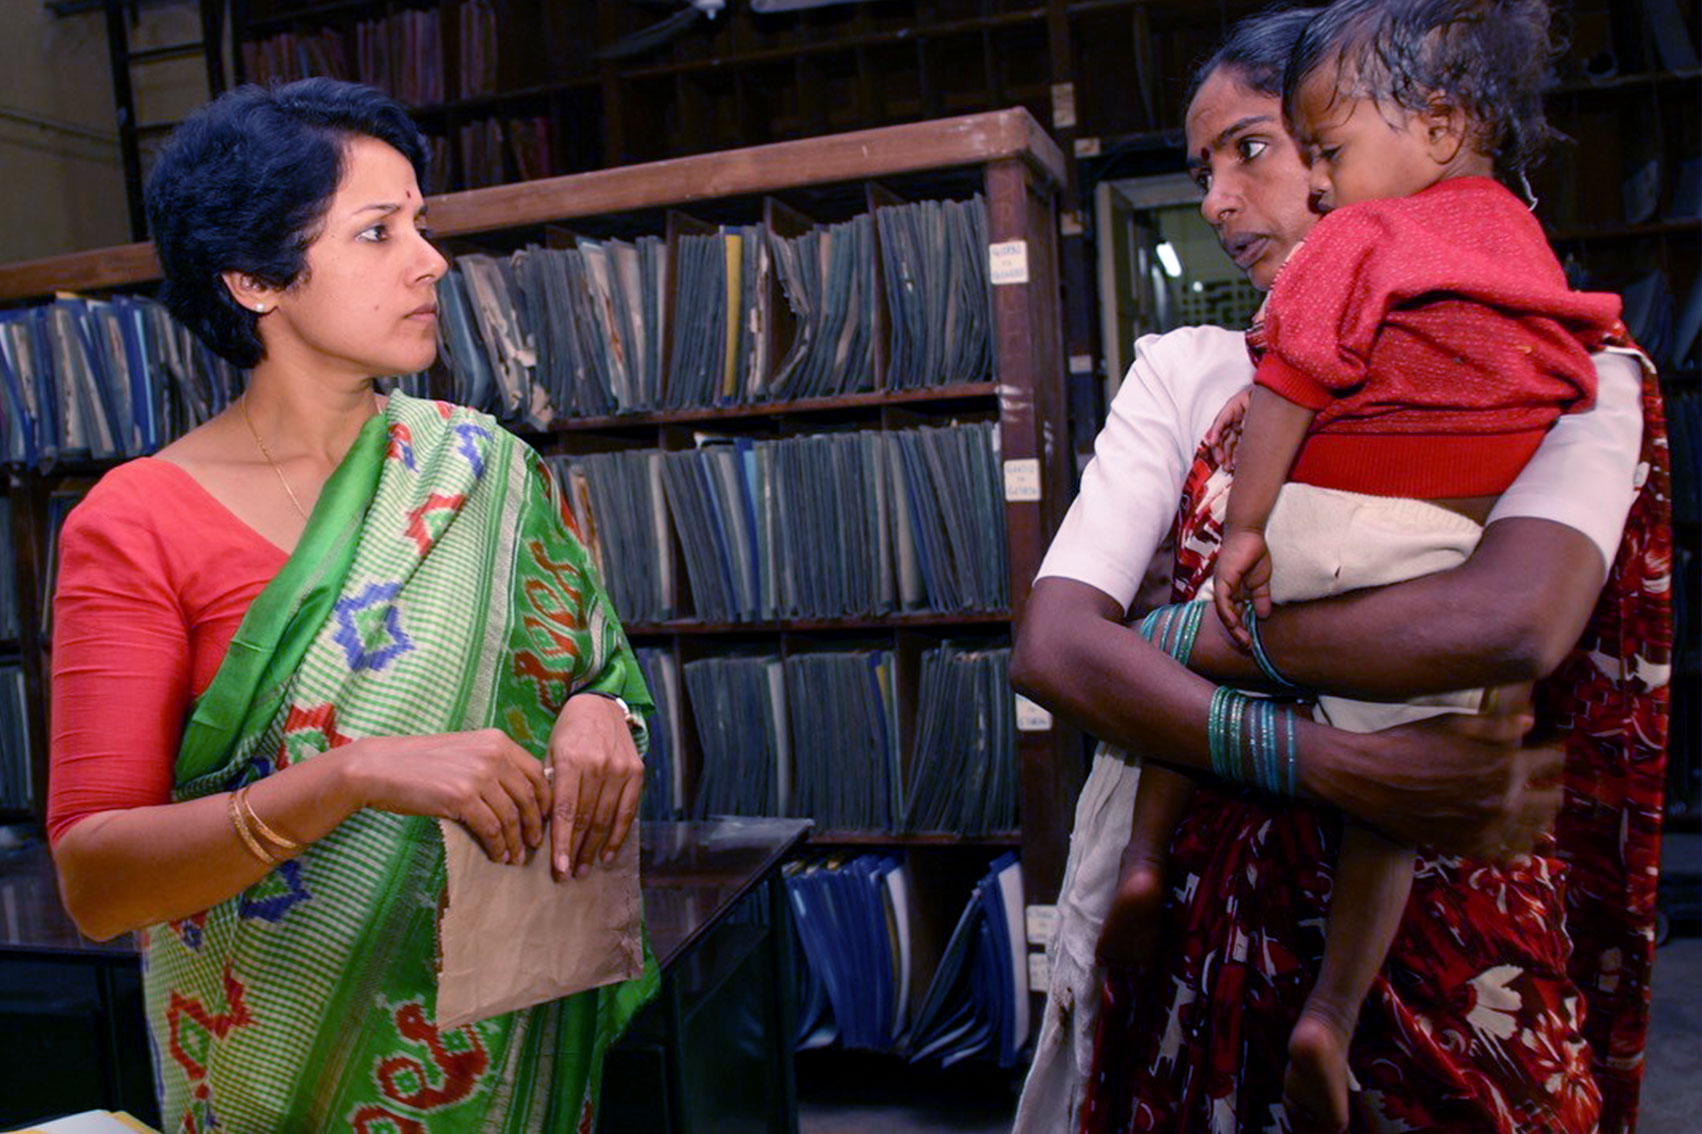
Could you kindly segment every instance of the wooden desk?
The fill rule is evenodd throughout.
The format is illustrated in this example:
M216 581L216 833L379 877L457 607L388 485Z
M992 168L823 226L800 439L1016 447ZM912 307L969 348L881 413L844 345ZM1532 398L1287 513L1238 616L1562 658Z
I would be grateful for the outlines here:
M792 935L780 867L806 837L808 820L729 819L703 822L643 824L639 835L648 931L662 970L662 995L641 1014L608 1061L600 1129L610 1134L638 1131L686 1134L723 1128L716 1116L757 1112L755 1129L796 1134L796 1103L792 1064ZM140 990L139 953L130 935L100 944L82 936L62 909L48 851L40 844L0 856L0 1028L14 1057L0 1062L0 1127L93 1108L123 1109L157 1127L158 1113Z

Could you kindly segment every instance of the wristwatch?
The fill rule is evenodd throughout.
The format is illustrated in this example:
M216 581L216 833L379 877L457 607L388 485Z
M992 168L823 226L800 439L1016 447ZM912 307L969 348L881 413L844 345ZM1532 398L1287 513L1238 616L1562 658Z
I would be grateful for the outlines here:
M581 690L586 693L613 701L621 710L624 721L636 744L640 742L646 732L646 724L643 718L619 695L603 691L593 690Z

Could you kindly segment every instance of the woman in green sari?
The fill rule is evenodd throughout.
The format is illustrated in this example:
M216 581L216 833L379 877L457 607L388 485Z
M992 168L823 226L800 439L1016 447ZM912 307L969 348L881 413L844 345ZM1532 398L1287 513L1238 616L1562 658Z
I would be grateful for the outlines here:
M216 353L253 372L238 402L159 453L112 470L72 514L62 538L53 668L50 829L66 907L91 937L142 930L147 1000L167 1128L185 1131L477 1131L590 1130L605 1050L655 988L653 962L640 979L448 1030L436 1027L435 922L446 884L440 818L463 826L494 862L517 863L546 852L563 887L612 861L630 834L642 780L644 684L612 608L536 455L482 413L374 391L373 376L421 370L436 352L435 283L447 267L424 233L423 140L400 106L366 87L311 80L269 90L246 86L215 101L180 128L149 181L149 206L169 307Z

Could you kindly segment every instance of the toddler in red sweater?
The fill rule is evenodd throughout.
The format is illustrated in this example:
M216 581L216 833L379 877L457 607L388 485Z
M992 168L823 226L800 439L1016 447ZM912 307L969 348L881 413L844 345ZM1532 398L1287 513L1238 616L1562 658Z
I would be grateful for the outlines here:
M1256 638L1256 622L1273 604L1383 585L1456 566L1471 553L1490 510L1560 415L1592 405L1596 372L1588 354L1615 333L1621 306L1617 296L1573 292L1530 209L1495 178L1521 178L1547 134L1540 101L1550 52L1544 0L1339 0L1309 24L1285 75L1285 113L1312 166L1312 190L1324 215L1279 274L1249 342L1259 363L1240 441L1211 597L1222 621L1277 679ZM1413 852L1362 826L1347 824L1335 875L1322 969L1290 1040L1286 1104L1331 1130L1349 1123L1347 1053L1360 1009L1399 926L1412 881ZM1187 806L1192 781L1150 764L1143 768L1127 862L1161 873L1167 842ZM1446 712L1477 712L1483 692L1475 690L1392 705L1319 697L1319 716L1337 727L1364 733ZM1281 782L1274 714L1243 708L1215 723L1214 748L1243 751L1243 766L1267 765L1262 782ZM1127 869L1117 917L1151 898L1152 886L1130 888Z

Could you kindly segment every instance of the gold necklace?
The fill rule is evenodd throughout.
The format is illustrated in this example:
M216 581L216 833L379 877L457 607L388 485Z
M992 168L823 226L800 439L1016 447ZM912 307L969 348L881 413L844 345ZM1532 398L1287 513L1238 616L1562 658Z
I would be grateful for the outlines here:
M264 458L274 471L298 514L305 522L308 518L308 514L284 474L281 468L272 456L257 430L253 424L247 406L247 390L239 400L243 416L248 428Z

